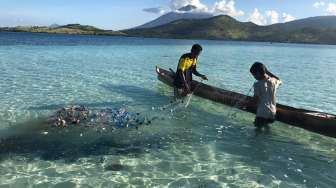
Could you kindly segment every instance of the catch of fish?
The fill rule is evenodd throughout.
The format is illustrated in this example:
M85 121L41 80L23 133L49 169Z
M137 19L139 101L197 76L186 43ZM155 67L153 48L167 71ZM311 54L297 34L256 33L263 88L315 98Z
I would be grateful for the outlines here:
M64 127L75 126L85 126L89 127L94 126L110 126L114 128L124 128L133 127L138 128L138 126L146 124L147 125L151 124L151 119L150 121L147 117L143 117L140 113L134 113L130 112L125 108L114 108L94 109L90 109L84 106L69 106L71 107L66 107L59 110L53 115L49 118L49 122L55 127L60 127L60 128Z

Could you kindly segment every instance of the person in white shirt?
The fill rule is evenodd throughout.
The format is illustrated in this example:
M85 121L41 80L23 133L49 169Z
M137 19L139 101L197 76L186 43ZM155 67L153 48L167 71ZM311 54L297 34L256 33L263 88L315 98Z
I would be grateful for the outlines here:
M277 89L281 83L280 79L271 73L266 69L265 65L259 62L255 62L252 66L250 70L251 73L257 81L254 85L254 100L257 106L256 117L254 124L258 128L266 127L275 121L276 113L276 97Z

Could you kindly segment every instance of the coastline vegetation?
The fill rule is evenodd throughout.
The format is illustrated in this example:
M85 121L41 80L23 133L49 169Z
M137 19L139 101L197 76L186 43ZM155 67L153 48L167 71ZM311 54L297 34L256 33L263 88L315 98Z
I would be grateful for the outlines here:
M64 34L85 35L126 35L123 33L118 31L106 30L101 29L91 26L87 25L73 24L69 24L67 25L55 27L37 26L24 26L10 27L0 28L0 31L13 32L22 32L41 33Z

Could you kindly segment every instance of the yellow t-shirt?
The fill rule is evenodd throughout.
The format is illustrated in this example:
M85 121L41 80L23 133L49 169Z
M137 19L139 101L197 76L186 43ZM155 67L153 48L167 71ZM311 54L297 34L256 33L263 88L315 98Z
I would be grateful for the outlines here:
M188 70L193 66L197 64L197 60L198 59L185 56L182 56L179 61L178 68L179 69L183 72L184 72Z

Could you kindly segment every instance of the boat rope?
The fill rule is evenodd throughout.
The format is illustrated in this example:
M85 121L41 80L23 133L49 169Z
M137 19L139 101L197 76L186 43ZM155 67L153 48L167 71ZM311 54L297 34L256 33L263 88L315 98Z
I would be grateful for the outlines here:
M192 92L191 95L190 93L186 103L185 108L187 108L188 107L193 96L196 90L197 91L203 83L204 80L202 78L201 83L200 81Z
M236 117L236 116L239 111L233 112L237 107L239 109L243 103L244 101L245 103L247 98L248 98L254 87L252 86L249 90L247 94L246 93L245 97L238 99L236 96L235 100L237 100L235 104L229 112L228 115L229 113L229 117Z

